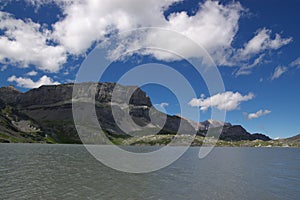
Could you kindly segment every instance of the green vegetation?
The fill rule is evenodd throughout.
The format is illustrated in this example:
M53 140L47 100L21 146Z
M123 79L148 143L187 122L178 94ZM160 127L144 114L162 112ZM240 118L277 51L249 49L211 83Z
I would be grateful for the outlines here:
M53 120L49 121L45 121L41 124L46 127L51 128L55 135L55 137L47 136L46 141L48 143L56 143L75 144L79 144L81 143L80 139L77 134L73 134L77 132L76 131L74 126L74 122L70 120Z
M46 140L45 139L46 143L51 144L56 144L57 143L52 137L47 135Z
M8 105L6 105L4 109L3 108L2 112L4 115L8 115L8 116L12 114L12 108Z
M29 143L33 142L33 141L29 139L30 140L28 140L21 138L15 137L2 133L0 133L0 141L4 142L17 143Z
M114 138L110 139L113 144L116 145L122 145L124 140L125 139L119 138Z
M207 137L207 138L200 136L195 136L191 146L200 146L204 145L207 146L211 146L216 145L214 146L233 147L296 147L300 148L300 144L296 143L287 143L283 141L277 140L266 141L258 140L251 141L247 140L237 141L232 141L218 140L213 137ZM193 136L189 135L183 135L175 136L171 134L164 135L151 135L139 137L121 138L112 138L111 140L113 144L120 145L147 145L151 146L158 145L166 145L175 140L177 141L172 144L179 145L186 144L185 142L191 140ZM205 144L203 143L205 139Z
M124 135L112 135L106 132L104 133L110 140L113 144L118 145L135 145L156 146L160 146L167 145L171 142L175 145L181 146L179 145L187 144L186 141L191 141L193 136L189 135L176 135L171 134L155 135L150 135L138 137L131 137ZM203 146L201 145L210 146L235 147L295 147L300 148L300 144L296 142L288 142L284 140L277 140L265 141L257 140L251 141L247 140L239 141L232 141L218 140L213 137L209 137L195 136L191 146ZM0 142L23 143L28 143L39 142L52 144L61 143L65 143L69 144L73 143L81 143L80 140L70 138L64 134L55 134L59 138L54 138L48 135L44 138L36 133L19 133L23 138L16 137L2 133L0 133ZM60 122L50 122L53 123L64 123ZM108 144L107 142L104 144ZM39 139L36 138L39 137Z

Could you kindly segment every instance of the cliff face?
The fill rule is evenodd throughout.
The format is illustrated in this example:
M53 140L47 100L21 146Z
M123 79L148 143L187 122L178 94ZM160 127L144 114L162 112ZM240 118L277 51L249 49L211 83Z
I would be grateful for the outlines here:
M75 84L64 84L60 85L42 86L40 88L32 89L25 93L22 93L11 86L5 87L0 88L0 97L4 102L22 107L48 105L59 103L71 102L72 98L73 86ZM111 102L112 98L112 93L114 89L116 95L113 100L117 103L125 103L127 96L133 93L129 103L137 106L139 105L152 106L150 99L142 90L134 86L130 86L126 87L112 83L101 83L97 84L93 83L81 83L80 86L80 91L78 91L78 98L86 97L90 98L95 93L95 100L99 103L107 103Z
M72 111L72 100L78 104L85 103L91 103L86 101L94 98L97 119L105 133L112 138L120 137L125 138L129 137L128 133L135 136L141 136L155 133L160 130L159 134L173 134L179 131L182 134L190 134L198 130L198 134L204 136L208 127L219 128L225 126L220 138L226 140L253 140L257 139L266 140L270 140L266 136L258 134L250 134L240 126L232 126L231 124L209 120L202 123L198 123L176 116L170 116L153 109L150 98L140 88L133 86L123 86L113 83L83 83L75 85L77 90L73 93L73 84L68 84L45 86L22 93L11 87L6 87L0 88L0 97L2 114L6 106L12 107L15 113L1 117L11 122L13 117L22 116L15 120L14 133L20 132L34 135L40 140L44 136L45 141L55 141L61 143L81 143L76 130L74 123ZM131 119L123 118L129 112ZM116 113L113 117L112 107ZM180 122L182 124L181 129L178 130ZM122 125L122 129L117 125ZM165 120L166 124L162 124Z

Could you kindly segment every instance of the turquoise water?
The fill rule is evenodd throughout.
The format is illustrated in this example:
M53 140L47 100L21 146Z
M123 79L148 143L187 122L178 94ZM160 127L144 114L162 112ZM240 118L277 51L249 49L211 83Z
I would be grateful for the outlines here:
M0 144L0 199L129 199L133 200L138 199L218 199L300 199L300 149L284 148L238 148L220 147L216 148L204 159L198 159L199 148L195 147L191 148L178 160L168 167L158 171L146 174L130 174L116 171L105 166L96 160L87 152L83 146L75 145L5 144ZM134 148L145 148L150 151L158 147L130 147Z

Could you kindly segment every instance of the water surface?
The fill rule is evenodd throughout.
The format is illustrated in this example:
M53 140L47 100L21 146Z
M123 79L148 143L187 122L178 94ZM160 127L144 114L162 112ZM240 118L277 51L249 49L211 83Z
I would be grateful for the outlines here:
M105 166L96 160L80 145L57 145L35 144L0 144L0 199L121 199L135 200L142 199L168 199L172 200L191 199L300 199L300 149L288 148L243 148L217 147L204 159L198 159L199 148L195 147L191 148L178 160L168 167L158 171L146 174L130 174L116 171ZM151 150L157 147L130 147L134 148L147 148Z

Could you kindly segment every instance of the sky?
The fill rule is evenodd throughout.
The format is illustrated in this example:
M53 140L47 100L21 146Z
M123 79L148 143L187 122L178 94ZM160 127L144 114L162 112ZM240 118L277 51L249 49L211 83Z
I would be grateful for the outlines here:
M300 30L298 25L300 1L292 0L283 1L277 0L242 0L238 1L172 0L155 1L121 0L88 0L84 1L66 0L0 0L0 86L14 85L18 89L24 92L42 85L47 85L74 82L78 72L82 65L90 56L96 46L101 45L105 50L108 41L113 41L113 45L107 51L106 58L111 63L99 81L118 82L122 76L138 66L147 64L155 73L153 77L171 81L171 85L182 89L180 95L185 97L181 103L172 88L153 83L141 86L150 97L156 108L174 115L179 115L197 121L203 121L211 118L211 111L214 109L226 112L225 121L235 124L240 124L252 133L264 133L273 138L293 136L300 133L299 123L300 101L299 85L300 65ZM209 56L221 77L225 90L218 93L211 93L205 80L188 60L196 57L203 61ZM163 65L175 70L189 82L196 96L189 96L175 72L165 71ZM138 47L149 47L161 46L168 52L152 48L144 48L128 54L128 50L134 50ZM192 109L200 114L200 119L188 112L182 113L182 109L188 111ZM146 30L142 28L154 27L170 31L167 33L156 29ZM146 79L152 77L150 72L141 76ZM188 41L192 41L199 46L187 45ZM138 28L145 31L129 32ZM139 79L136 74L132 79ZM182 41L180 37L188 38ZM204 50L198 51L198 46Z

